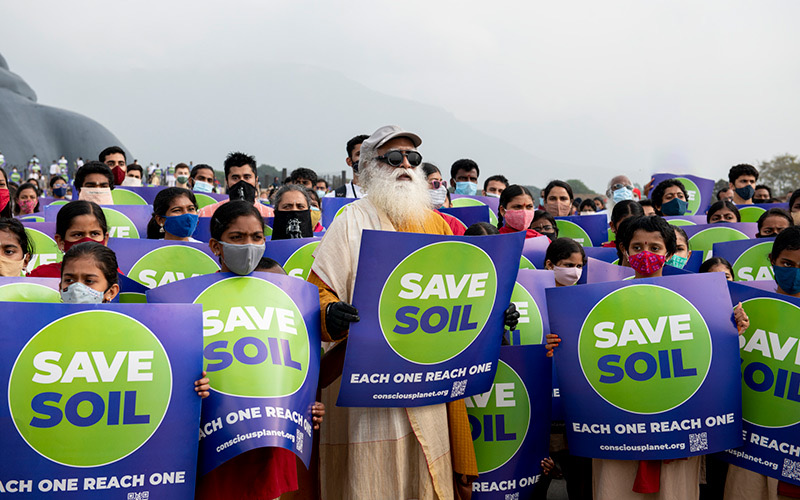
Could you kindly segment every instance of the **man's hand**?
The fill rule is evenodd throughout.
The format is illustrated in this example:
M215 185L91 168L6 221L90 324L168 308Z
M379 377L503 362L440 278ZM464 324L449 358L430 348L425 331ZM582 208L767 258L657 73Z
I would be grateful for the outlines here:
M332 339L337 340L343 337L344 333L349 329L350 323L359 322L358 310L346 302L340 301L328 305L326 311L326 326L328 333Z
M517 311L516 307L513 303L504 311L504 323L505 327L512 331L515 329L518 324L520 316L519 312Z

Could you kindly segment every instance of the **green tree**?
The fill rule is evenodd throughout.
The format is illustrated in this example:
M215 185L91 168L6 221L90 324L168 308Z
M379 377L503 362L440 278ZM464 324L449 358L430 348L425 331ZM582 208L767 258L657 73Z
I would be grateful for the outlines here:
M577 179L569 179L565 181L572 187L573 193L578 194L599 194L594 191L584 184L581 180Z
M271 185L274 177L281 179L281 172L277 168L266 164L262 164L257 167L257 173L261 183L262 187L265 187Z
M760 184L765 184L771 187L774 196L781 196L800 187L800 162L797 156L786 153L786 154L775 156L771 161L763 161L759 164L758 169L760 174L759 179Z

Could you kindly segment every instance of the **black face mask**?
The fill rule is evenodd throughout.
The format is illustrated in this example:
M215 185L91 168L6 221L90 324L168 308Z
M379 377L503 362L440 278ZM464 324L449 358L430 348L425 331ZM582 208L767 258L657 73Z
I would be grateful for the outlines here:
M542 235L546 236L552 241L556 239L556 234L553 230L553 232L543 232L539 231Z
M253 185L243 180L241 180L228 189L229 199L232 201L239 200L243 200L255 203L256 194L257 190Z
M302 238L313 237L313 229L311 220L310 209L300 211L274 211L272 240Z
M352 162L352 168L354 173L358 173L359 169L359 160L354 161L356 162Z

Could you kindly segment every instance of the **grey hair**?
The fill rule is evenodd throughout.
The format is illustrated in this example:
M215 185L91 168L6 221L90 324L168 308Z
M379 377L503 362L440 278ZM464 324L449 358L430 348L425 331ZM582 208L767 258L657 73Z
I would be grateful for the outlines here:
M305 187L301 185L293 184L285 184L276 191L273 195L271 200L272 206L277 209L279 202L284 194L291 191L294 191L302 193L306 200L308 206L311 207L311 200L309 196Z

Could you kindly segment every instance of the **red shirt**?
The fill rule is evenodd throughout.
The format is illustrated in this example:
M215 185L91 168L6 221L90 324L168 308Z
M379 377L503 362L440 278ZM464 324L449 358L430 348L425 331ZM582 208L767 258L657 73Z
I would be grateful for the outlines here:
M39 266L30 272L27 276L30 277L38 277L57 278L61 278L61 262L56 263L44 264Z
M464 235L466 229L463 224L456 218L448 214L442 213L438 211L433 210L443 218L450 228L454 236L455 235Z
M298 490L296 459L294 453L283 448L269 447L250 450L233 458L214 469L200 479L196 491L196 500L217 500L221 499L258 500L274 499L285 493Z

